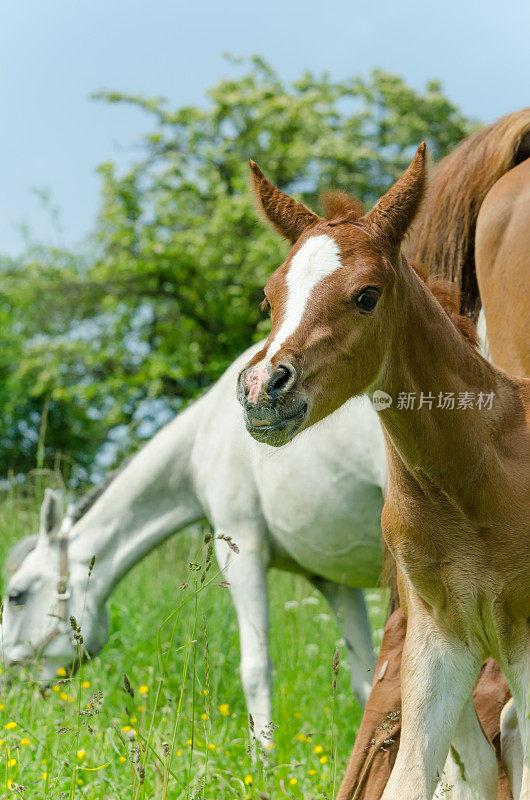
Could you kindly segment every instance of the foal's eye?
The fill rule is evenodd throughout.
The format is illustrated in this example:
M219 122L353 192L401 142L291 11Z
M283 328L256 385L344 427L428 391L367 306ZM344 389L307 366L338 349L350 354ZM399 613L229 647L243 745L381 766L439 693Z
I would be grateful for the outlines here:
M379 291L373 288L369 288L362 291L355 299L355 303L361 311L370 312L374 310L379 298Z

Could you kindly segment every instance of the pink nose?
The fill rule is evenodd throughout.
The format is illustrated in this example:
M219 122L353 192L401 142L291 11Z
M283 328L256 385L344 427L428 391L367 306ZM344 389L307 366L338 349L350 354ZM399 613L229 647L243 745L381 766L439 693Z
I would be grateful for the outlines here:
M253 367L247 374L245 378L245 382L249 390L247 398L247 402L256 403L260 393L263 384L269 375L267 364L263 361Z

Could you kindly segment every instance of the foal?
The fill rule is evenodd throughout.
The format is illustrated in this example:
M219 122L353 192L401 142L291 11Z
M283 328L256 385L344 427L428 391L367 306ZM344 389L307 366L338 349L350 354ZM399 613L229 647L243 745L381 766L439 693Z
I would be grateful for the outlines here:
M401 601L408 618L402 669L402 729L400 750L382 800L430 800L454 735L482 736L470 696L483 659L491 655L501 663L516 704L524 756L521 800L530 800L529 637L530 599L530 381L510 377L481 357L401 253L401 244L423 198L426 180L425 144L421 146L408 170L367 215L345 198L334 202L324 220L268 183L256 165L251 163L255 192L265 216L294 246L266 285L265 296L272 315L272 330L264 347L240 373L237 387L248 431L259 441L280 446L339 407L352 396L367 392L379 411L387 448L389 487L381 522L385 538L398 563ZM496 783L485 779L483 787L473 787L484 800L496 797ZM497 768L484 763L484 775Z

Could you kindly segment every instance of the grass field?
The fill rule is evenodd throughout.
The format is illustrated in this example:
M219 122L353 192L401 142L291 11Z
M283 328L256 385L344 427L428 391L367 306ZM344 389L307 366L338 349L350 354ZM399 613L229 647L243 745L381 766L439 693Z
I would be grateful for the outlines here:
M178 534L134 569L119 586L110 600L110 636L102 652L73 675L58 676L58 683L43 692L22 673L3 673L0 719L0 789L6 797L117 800L158 800L182 798L221 800L333 797L340 782L362 713L351 694L345 648L325 600L302 578L272 570L269 579L271 606L271 647L274 664L274 746L254 763L249 754L248 720L238 671L239 655L237 624L228 589L219 586L220 579L214 562L199 593L202 569L189 569L192 562L204 565L207 549L203 544L204 530ZM0 560L17 538L37 529L38 497L26 492L0 493ZM373 628L381 629L385 611L379 592L368 593ZM332 660L338 645L340 657L336 691L332 691ZM123 689L125 672L134 691L134 698ZM157 641L165 655L160 659Z

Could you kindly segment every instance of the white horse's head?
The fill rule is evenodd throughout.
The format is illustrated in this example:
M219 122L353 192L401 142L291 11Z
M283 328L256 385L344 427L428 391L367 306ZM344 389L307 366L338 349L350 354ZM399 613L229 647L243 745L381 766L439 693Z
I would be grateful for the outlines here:
M76 654L70 617L74 616L81 627L85 652L96 653L102 648L107 632L107 621L103 603L98 597L94 581L89 580L89 566L76 560L69 547L69 532L79 515L73 506L64 515L61 494L47 488L41 508L39 534L23 538L8 554L4 567L5 587L3 626L3 648L6 663L28 666L39 681L48 682L55 678L59 667L67 667L76 661Z

